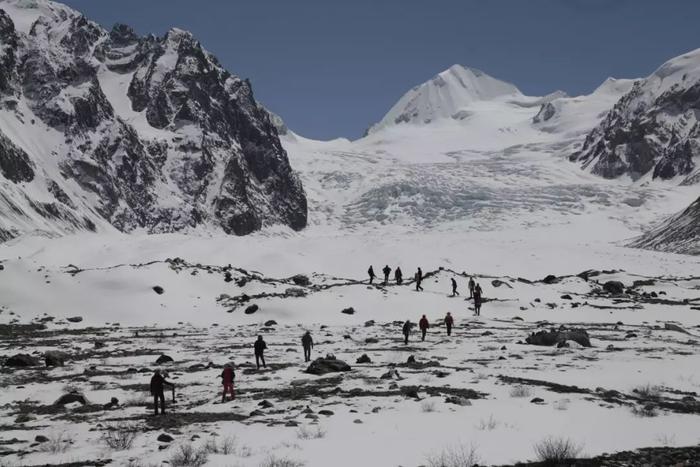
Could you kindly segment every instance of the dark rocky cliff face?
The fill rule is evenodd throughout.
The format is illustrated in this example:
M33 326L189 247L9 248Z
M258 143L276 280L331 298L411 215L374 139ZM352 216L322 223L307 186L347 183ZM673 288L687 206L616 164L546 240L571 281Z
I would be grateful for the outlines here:
M24 190L15 183L36 181L48 195L78 218L103 220L125 233L139 228L156 234L200 227L243 236L269 225L282 224L299 231L307 225L307 201L300 181L292 169L267 111L256 102L250 83L230 73L187 32L174 29L162 37L139 37L128 26L118 25L108 32L67 7L43 0L33 7L37 17L28 31L17 31L10 15L21 4L16 0L0 1L0 32L3 38L0 59L0 108L14 112L14 119L0 141L0 168L6 182L0 181L0 191L5 190L9 200ZM10 139L17 134L40 140L35 147ZM20 231L11 220L0 217L0 229ZM81 229L84 223L57 226L48 230L67 231ZM36 212L24 213L27 221L36 217ZM49 225L42 221L38 230Z
M700 197L687 208L687 209L663 222L646 234L634 240L630 245L633 247L685 254L700 255Z
M588 135L581 151L570 158L580 162L595 174L609 179L627 175L635 180L645 176L661 180L678 179L681 184L696 183L698 178L700 155L700 75L692 69L685 73L675 61L670 61L649 78L636 82L631 91L621 98L599 126ZM685 59L697 61L700 57L697 51L674 60ZM664 80L675 79L671 73L683 75L673 84L665 88Z

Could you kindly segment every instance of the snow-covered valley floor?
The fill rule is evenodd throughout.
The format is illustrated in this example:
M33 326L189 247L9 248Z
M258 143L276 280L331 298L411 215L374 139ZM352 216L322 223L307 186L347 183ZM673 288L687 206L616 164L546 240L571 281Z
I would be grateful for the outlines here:
M586 456L650 446L691 446L700 443L700 356L700 259L634 250L593 241L576 243L549 227L543 234L499 233L310 236L195 237L189 236L99 236L23 239L0 246L4 269L0 273L3 330L0 352L5 357L21 353L42 357L47 350L67 352L65 367L2 368L0 422L4 463L11 465L37 465L111 459L114 465L155 465L172 460L182 446L233 445L228 455L209 453L209 465L261 466L272 458L296 460L310 466L429 465L430 456L454 446L473 447L483 464L506 464L535 458L534 445L549 436L571 438ZM368 287L363 272L372 260L377 271L386 263L401 266L408 278L419 264L427 274L423 292L415 292L412 284ZM523 343L532 332L562 327L587 329L593 347L542 347ZM307 374L299 341L306 328L315 338L314 358L331 354L352 366L352 371L318 376ZM148 386L152 369L164 368L176 386L176 400L166 417L153 418ZM481 317L474 317L471 301L449 297L449 279L455 277L464 296L468 276L474 273L486 296ZM220 404L220 368L229 360L237 366L237 401ZM113 451L102 439L106 430L133 427L138 433L130 450ZM402 341L400 322L418 320L425 313L432 325L425 342L414 332L407 346ZM255 371L252 344L259 333L268 341L267 370ZM54 405L56 399L74 389L85 395L89 404ZM626 286L622 296L601 291L607 281L620 281ZM457 324L451 338L440 323L449 310ZM576 275L588 269L607 270L584 279ZM160 354L171 356L175 362L156 366ZM175 438L170 444L156 441L163 432ZM305 274L311 283L295 283L294 274ZM113 396L120 402L111 409L102 408ZM252 303L260 307L253 315L244 312ZM558 277L550 285L541 280L549 274ZM47 329L20 328L20 324L41 325ZM49 442L34 443L36 435L47 436ZM355 363L365 353L372 363ZM665 326L678 324L687 334ZM354 315L340 312L352 306Z

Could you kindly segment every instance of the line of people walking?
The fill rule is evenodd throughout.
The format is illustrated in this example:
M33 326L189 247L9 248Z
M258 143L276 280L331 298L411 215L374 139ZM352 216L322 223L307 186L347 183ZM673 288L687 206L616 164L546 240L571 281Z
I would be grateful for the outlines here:
M422 291L423 289L421 285L423 280L423 274L422 270L419 266L414 276L414 280L416 285L416 291ZM403 285L403 273L400 267L396 267L394 270L394 280L397 285ZM390 276L392 271L391 267L386 264L382 271L384 278L382 285L388 285ZM377 277L375 273L372 265L370 265L367 272L369 279L369 284L372 285Z

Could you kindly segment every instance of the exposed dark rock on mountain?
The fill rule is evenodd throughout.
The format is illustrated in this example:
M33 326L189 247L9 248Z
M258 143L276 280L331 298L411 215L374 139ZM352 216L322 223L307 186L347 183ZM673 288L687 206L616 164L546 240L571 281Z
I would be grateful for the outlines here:
M0 111L5 113L0 124L0 229L9 236L30 230L62 232L114 228L126 232L140 229L153 233L203 228L242 236L269 225L284 224L298 231L307 225L307 204L300 180L292 170L269 113L255 100L250 82L230 73L189 33L174 28L162 37L140 37L127 26L117 25L109 32L65 6L45 0L30 3L17 0L0 0ZM25 18L16 28L12 16ZM34 209L51 204L52 209ZM33 20L27 29L27 16Z
M700 182L700 125L697 112L700 107L700 49L668 61L649 77L636 82L631 90L621 98L598 127L588 135L581 151L571 156L572 160L580 161L595 174L608 178L615 178L626 175L635 180L647 176L661 180L678 179L679 184L690 184Z
M639 248L655 250L676 253L695 255L700 255L700 197L688 207L688 208L663 222L647 233L634 240L629 246Z

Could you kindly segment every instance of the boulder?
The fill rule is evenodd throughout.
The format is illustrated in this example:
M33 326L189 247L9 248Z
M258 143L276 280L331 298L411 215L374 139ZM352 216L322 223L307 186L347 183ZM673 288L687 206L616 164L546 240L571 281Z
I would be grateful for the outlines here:
M172 362L174 361L172 357L171 357L167 355L163 354L156 360L155 364L158 365L159 365Z
M48 367L53 367L64 366L65 362L68 358L68 355L66 353L58 351L48 351L44 353L45 365Z
M445 398L445 403L456 404L454 405L465 406L471 406L472 404L470 400L466 398L459 396L449 396Z
M370 344L375 344L379 343L379 339L375 337L369 337L365 339L365 343Z
M353 307L349 307L342 310L341 309L341 313L345 314L352 315L355 313L355 309Z
M83 318L79 316L75 316L77 317L70 317L66 319L69 322L74 323L78 323L83 321Z
M259 306L256 304L252 304L245 308L245 310L244 313L249 315L252 314L256 313L259 309Z
M78 402L82 405L87 405L88 402L84 395L76 391L75 391L62 395L59 399L54 402L54 405L65 405Z
M370 327L375 325L375 321L373 320L368 320L370 321L366 321L364 324L365 327Z
M43 435L37 435L35 438L35 442L40 443L44 443L49 441L49 438Z
M109 410L117 408L119 405L119 401L116 397L112 397L110 401L102 406L105 410Z
M343 361L337 359L334 357L328 356L325 358L319 358L312 362L305 372L316 375L322 375L334 372L343 372L350 371L351 367Z
M398 380L402 379L399 373L396 369L392 368L391 367L388 371L380 376L380 379L385 379L385 380L389 379L393 380L394 379Z
M590 339L587 332L583 329L576 329L568 330L564 329L556 330L553 329L548 331L544 330L533 333L526 339L527 343L532 345L547 346L559 345L559 344L568 340L576 342L584 347L591 347Z
M233 280L231 272L227 271L226 271L224 275L224 281L228 283L229 282L233 281Z
M371 359L370 358L367 354L364 354L360 356L356 361L357 364L367 364L372 363Z
M685 329L678 325L671 323L665 323L664 327L665 329L666 330L678 332L685 334L690 334Z
M284 294L288 297L296 297L298 298L305 297L307 294L305 290L300 288L294 287L290 287L285 290Z
M556 276L552 275L548 275L541 281L544 282L546 284L554 284L559 282L559 280Z
M264 325L267 327L274 326L278 324L275 320L269 320L264 323Z
M271 408L273 407L273 405L270 401L266 400L264 400L260 402L259 401L258 406L264 409Z
M165 292L164 291L163 287L159 286L154 286L152 289L156 294L161 295Z
M4 365L11 367L26 367L39 366L40 362L37 358L27 354L16 354L5 361Z
M503 285L508 286L506 287L511 288L513 287L509 284L503 281L496 279L494 280L492 280L491 283L493 287L497 288Z
M175 440L174 439L171 435L165 433L161 433L157 438L157 441L165 443L170 443Z
M305 275L301 274L297 274L291 278L292 282L296 285L306 287L312 284L309 278Z
M619 295L624 293L625 287L623 283L619 281L608 281L604 283L603 288L604 291L613 295Z
M565 294L560 297L560 298L564 300L572 300L572 296L568 294Z

